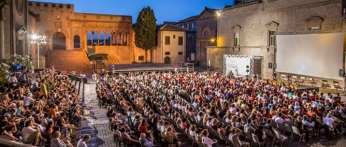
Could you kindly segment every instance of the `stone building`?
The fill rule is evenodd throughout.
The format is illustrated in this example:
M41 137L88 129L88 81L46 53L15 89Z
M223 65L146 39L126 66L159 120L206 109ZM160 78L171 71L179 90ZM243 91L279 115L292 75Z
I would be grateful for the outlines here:
M195 18L196 24L196 51L196 61L202 66L206 66L207 56L207 46L215 46L217 41L216 36L217 32L216 22L217 24L216 18L217 20L217 14L219 10L205 7L205 9Z
M30 42L28 36L27 30L35 30L35 25L31 23L32 22L28 20L33 17L31 13L28 13L27 0L0 0L0 9L2 13L0 13L0 60L7 59L11 55L15 54L24 55L30 55L30 50L28 46Z
M162 25L157 26L157 44L156 48L153 52L153 62L156 63L161 63L177 65L181 62L185 62L186 52L186 38L185 40L186 34L186 29L181 28L174 25L170 23L166 23Z
M224 73L227 66L224 61L225 55L234 56L252 56L256 57L255 61L252 68L255 73L265 78L272 78L273 73L275 72L276 54L277 45L276 44L276 35L310 34L314 34L338 32L345 32L346 28L346 22L342 15L345 11L342 5L343 0L259 0L251 0L251 1L231 7L224 8L220 13L217 23L217 47L209 46L208 48L207 59L211 64L210 70Z
M132 16L118 15L95 14L81 13L74 13L74 4L65 4L45 2L39 2L24 0L0 0L0 7L2 11L0 25L0 59L5 59L14 54L26 55L30 55L36 68L46 68L54 65L57 68L65 70L73 70L91 72L91 64L103 68L108 64L128 64L134 62L138 62L138 59L142 59L144 51L135 47L133 41ZM33 42L33 35L40 36L46 36L45 44L37 44Z
M186 38L186 45L185 43L186 49L186 61L190 62L194 62L195 61L196 49L196 26L195 28L196 22L196 18L199 16L195 15L197 16L192 16L184 19L174 24L175 26L180 27L184 29L186 29L186 35L185 40Z
M115 64L125 64L132 63L135 57L132 33L132 16L98 14L78 13L74 12L74 4L65 4L29 1L28 6L29 11L35 14L36 24L36 31L31 33L47 36L47 44L40 46L40 68L48 67L53 65L60 69L71 70L79 66L84 66L79 70L87 70L90 65L88 58L93 60L92 64L96 65L96 67L103 67L104 63ZM71 66L72 63L75 66Z

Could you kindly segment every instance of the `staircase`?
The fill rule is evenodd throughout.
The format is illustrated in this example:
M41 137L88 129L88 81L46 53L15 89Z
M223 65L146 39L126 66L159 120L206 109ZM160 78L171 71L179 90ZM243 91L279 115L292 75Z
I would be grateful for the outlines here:
M84 71L84 73L92 73L92 69L85 51L83 50L50 50L48 53L48 62L49 67L52 66L53 66L57 69L62 70L69 72L73 70L76 70L78 74L79 73L82 71Z

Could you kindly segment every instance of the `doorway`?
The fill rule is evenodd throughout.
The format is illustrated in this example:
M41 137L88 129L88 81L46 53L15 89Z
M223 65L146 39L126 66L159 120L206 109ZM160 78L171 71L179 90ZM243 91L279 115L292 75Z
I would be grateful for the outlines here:
M64 34L60 32L56 32L53 36L53 50L66 50L66 38Z

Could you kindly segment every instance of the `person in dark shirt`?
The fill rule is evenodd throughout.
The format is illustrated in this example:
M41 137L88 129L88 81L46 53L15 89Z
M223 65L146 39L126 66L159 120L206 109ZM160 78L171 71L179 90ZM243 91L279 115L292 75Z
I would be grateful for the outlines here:
M223 118L226 114L227 111L226 108L224 108L219 112L218 116L221 118Z
M256 129L255 133L257 136L260 142L264 142L266 138L266 135L263 129L263 126L260 125L258 128L259 129Z

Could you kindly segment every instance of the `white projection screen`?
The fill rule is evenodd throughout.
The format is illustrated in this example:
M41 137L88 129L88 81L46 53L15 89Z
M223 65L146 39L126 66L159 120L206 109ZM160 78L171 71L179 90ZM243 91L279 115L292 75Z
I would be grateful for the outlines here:
M277 50L276 63L277 67L276 71L280 72L318 77L334 79L342 79L339 75L339 69L343 69L343 51L344 33L329 33L327 34L316 34L294 35L277 35Z

